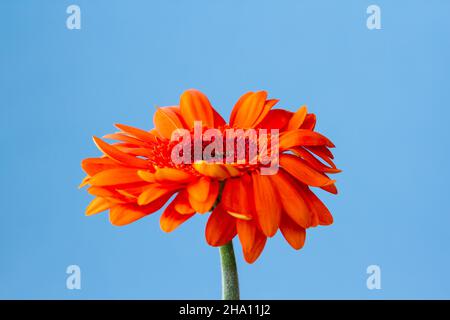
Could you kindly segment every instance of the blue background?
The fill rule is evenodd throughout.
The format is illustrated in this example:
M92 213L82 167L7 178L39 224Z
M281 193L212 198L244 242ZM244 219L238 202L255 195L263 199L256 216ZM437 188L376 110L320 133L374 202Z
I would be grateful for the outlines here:
M375 1L382 11L382 30L367 30L366 9L373 1L195 1L53 1L9 0L0 2L0 105L1 109L0 206L0 298L93 298L220 299L220 275L218 249L207 246L203 232L207 216L199 216L169 235L159 230L159 213L125 227L111 226L105 213L86 218L83 212L91 197L76 187L84 176L79 166L82 158L99 155L90 137L114 132L113 122L151 129L154 107L176 104L183 89L198 88L207 94L217 109L227 118L236 99L246 91L264 89L282 102L278 105L293 110L306 103L318 117L318 130L335 141L337 165L345 171L338 176L339 196L320 194L336 218L333 226L310 229L305 248L297 252L290 248L279 233L269 241L260 259L253 265L246 264L235 241L243 299L366 298L450 298L449 216L449 112L450 1ZM73 263L82 267L82 290L66 290L66 268ZM66 7L74 2L81 7L82 30L66 29ZM380 265L382 290L366 289L366 267L372 264Z

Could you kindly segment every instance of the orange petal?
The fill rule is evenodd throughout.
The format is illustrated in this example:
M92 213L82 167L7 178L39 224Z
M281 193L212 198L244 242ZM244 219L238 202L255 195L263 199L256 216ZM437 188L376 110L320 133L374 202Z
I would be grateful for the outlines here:
M158 142L158 141L155 135L150 132L141 129L126 125L120 124L115 124L116 127L124 132L125 132L135 137L140 140L151 144L154 143Z
M117 168L118 166L117 162L114 161L109 158L103 157L105 158L89 158L82 160L82 161L81 165L83 170L90 176L92 176L101 171L114 168Z
M203 160L199 161L194 162L192 165L196 171L206 176L220 180L224 180L230 176L230 174L225 166L221 164L209 163Z
M242 105L250 96L254 94L254 92L248 92L246 93L240 97L234 106L231 112L230 117L230 125L233 126L238 110L242 107Z
M141 168L147 168L149 163L145 160L131 156L118 150L118 149L96 137L93 137L94 141L97 146L103 153L119 163L130 166Z
M272 109L274 110L270 110L266 117L265 117L263 121L260 122L258 126L259 128L272 129L277 129L281 130L282 129L287 125L289 121L292 116L292 112L287 111L282 109Z
M181 114L184 119L186 124L190 128L194 128L194 121L202 121L203 126L206 126L210 128L214 127L214 114L213 109L208 99L204 94L199 91L194 89L186 90L181 96L180 103L180 108Z
M111 208L110 211L109 217L111 224L118 226L121 226L126 225L135 221L147 215L140 210L138 210L128 205L124 205L120 204Z
M100 197L112 197L116 195L116 193L109 188L105 187L101 187L94 186L87 188L88 193L95 196Z
M295 181L284 171L280 170L276 175L269 176L272 181L274 186L276 186L277 193L285 213L289 215L298 225L304 228L309 228L311 221L311 213L309 208L307 204L303 198L301 193L297 189L297 185Z
M297 110L291 118L287 126L287 130L291 130L300 128L303 123L305 119L307 114L307 110L306 106L302 106Z
M236 220L236 224L238 236L242 246L244 257L247 262L251 264L258 258L262 251L265 245L267 238L262 232L258 230L255 223L250 221L240 220Z
M122 204L116 205L110 209L109 217L112 224L118 226L122 226L128 224L137 220L145 216L155 212L163 207L168 200L172 194L168 194L159 198L145 206L141 206L134 204Z
M209 178L205 177L200 177L199 179L189 184L186 189L189 194L189 197L191 197L196 200L200 202L205 202L208 197L211 181Z
M332 160L334 157L332 153L327 147L323 146L306 146L305 148L307 149L319 157L331 166L331 167L336 168L336 167Z
M194 210L199 213L205 213L211 210L211 209L216 201L219 191L219 182L215 180L210 180L207 194L207 198L203 201L200 201L196 199L199 198L199 194L195 192L189 192L189 188L188 190L189 194L189 202Z
M233 165L231 164L222 164L221 167L225 169L230 177L236 177L242 175L241 171Z
M155 177L156 181L161 182L172 182L183 183L191 181L195 178L192 174L186 172L178 169L172 168L158 168L155 173Z
M93 199L86 209L86 210L85 214L88 216L96 214L106 210L110 208L111 205L109 201L105 199L100 197L97 197Z
M252 128L258 124L263 118L260 119L260 115L267 114L270 109L266 107L267 91L261 91L247 95L241 100L234 106L238 108L235 112L234 116L232 111L233 118L233 122L230 122L230 126L245 129Z
M337 194L338 192L336 185L334 183L329 185L327 185L320 188L328 192L333 194Z
M318 197L306 186L300 184L299 192L303 193L303 197L308 204L317 219L317 223L321 225L329 225L333 223L333 217L328 209Z
M278 99L268 99L270 100L266 100L264 105L263 109L257 119L253 125L253 127L254 127L261 123L268 115L271 110L279 101Z
M171 232L184 222L193 216L195 214L181 214L175 210L175 207L173 201L164 211L160 218L160 225L161 229L165 232Z
M301 249L304 245L306 236L306 232L304 228L298 225L285 214L282 217L280 225L280 230L284 237L287 241L293 248L297 250Z
M328 173L338 173L342 171L334 167L329 167L325 165L315 157L307 150L302 147L296 147L291 150L295 153L295 154L301 157L313 168L318 171Z
M177 107L161 107L156 110L153 120L156 129L160 135L170 140L173 132L177 129L182 129L185 127L182 121L181 115Z
M237 233L236 224L236 219L227 214L220 204L213 211L208 220L205 231L206 239L208 244L212 246L221 246L226 244L232 240Z
M138 146L148 146L149 144L138 139L123 133L115 133L111 134L108 134L102 137L105 139L108 139L120 141Z
M90 176L86 176L82 181L78 187L80 189L89 184Z
M195 211L190 204L188 194L186 190L184 190L179 192L177 196L174 200L173 202L174 204L175 210L181 214L190 214L195 213Z
M280 166L282 167L290 174L300 181L306 184L311 186L320 187L334 183L335 181L330 179L326 176L318 172L309 166L304 160L292 155L288 154L280 154Z
M154 173L147 171L142 170L138 170L137 173L139 177L143 180L147 182L153 183L156 182L156 178Z
M155 183L154 183L145 188L145 191L144 191L139 195L137 203L142 206L154 201L159 198L168 194L173 194L176 190L177 186L167 186Z
M222 206L226 211L232 215L237 218L243 219L250 220L255 211L254 204L254 197L253 193L252 180L250 175L246 174L239 178L227 179L222 193L221 202Z
M294 129L296 130L286 131L281 133L279 139L280 150L285 150L293 147L302 146L321 146L323 145L329 147L334 147L334 144L327 138L319 133L303 129Z
M310 130L314 130L316 123L316 118L315 114L307 114L300 128L303 129Z
M255 209L261 229L266 236L271 237L275 234L278 229L281 216L281 209L279 203L279 199L271 181L270 176L264 176L255 171L252 175L255 205Z
M98 173L92 177L89 181L90 184L94 186L101 186L116 185L132 183L138 182L142 182L142 179L138 175L136 169L130 168L115 168L113 169L105 170Z

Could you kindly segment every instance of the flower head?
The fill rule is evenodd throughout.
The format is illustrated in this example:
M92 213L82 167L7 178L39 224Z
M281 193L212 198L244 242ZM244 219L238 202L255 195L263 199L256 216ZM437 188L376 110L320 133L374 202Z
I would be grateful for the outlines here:
M329 149L335 146L330 140L315 131L316 117L303 106L294 113L281 109L272 109L279 100L267 99L266 91L248 92L239 99L233 108L228 125L211 105L207 97L197 90L188 90L182 94L179 106L159 107L154 115L154 128L148 131L120 124L115 125L120 131L103 137L117 141L112 144L94 136L94 141L102 153L101 157L84 159L81 166L88 176L81 183L90 187L86 190L95 197L86 210L87 216L108 210L111 223L119 226L128 224L157 211L169 202L160 218L161 229L168 233L198 213L205 213L213 209L206 226L206 241L213 246L223 246L238 235L246 261L252 263L260 256L268 237L272 237L279 229L292 248L299 249L304 245L306 228L331 224L333 219L327 208L310 189L315 186L336 195L335 181L330 179L327 175L340 172L333 163L333 156Z

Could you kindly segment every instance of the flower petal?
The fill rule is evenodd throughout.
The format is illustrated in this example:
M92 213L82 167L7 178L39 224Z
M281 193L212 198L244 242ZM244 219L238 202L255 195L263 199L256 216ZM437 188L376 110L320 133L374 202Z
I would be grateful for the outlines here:
M301 193L298 192L297 188L297 184L285 171L281 170L275 175L270 176L274 186L276 186L276 190L281 203L281 205L285 213L291 217L291 219L304 228L309 228L311 221L311 212L307 204L303 198Z
M171 232L194 215L195 214L181 214L175 210L175 206L173 202L167 206L160 218L160 225L161 229L165 232Z
M210 128L214 128L214 114L213 109L208 99L204 94L199 91L194 89L186 90L181 96L180 103L180 108L181 114L186 124L190 128L194 128L194 121L202 121L202 124Z
M279 199L277 193L272 184L270 176L261 175L255 171L252 175L253 186L255 205L255 209L261 229L266 236L271 237L275 234L278 229L281 216L281 209L279 205Z
M260 123L266 118L271 110L279 101L278 99L268 99L270 100L266 100L263 108L261 111L261 112L257 119L253 125L253 127L257 126Z
M258 128L273 129L277 129L281 130L282 129L287 125L289 121L292 116L292 112L287 111L282 109L272 109L274 110L270 110L266 117L258 124Z
M152 134L153 133L141 129L126 125L122 124L115 124L116 127L124 132L125 132L135 137L140 140L151 144L154 143L158 142L156 136Z
M170 197L170 194L165 196L161 197L145 206L139 206L135 204L122 204L116 205L110 209L109 219L112 224L117 226L121 226L129 224L158 210L165 204Z
M179 186L175 186L173 185L169 186L156 183L153 183L146 187L144 191L139 195L138 200L138 205L142 205L140 206L146 205L156 200L161 197L165 196L169 194L172 195L175 191L176 193L176 189L180 188Z
M315 114L314 114L310 113L312 114L307 114L300 128L303 129L310 130L314 130L316 123L316 118Z
M318 172L309 166L304 160L292 155L288 154L280 154L280 166L282 167L290 174L300 181L306 184L311 186L320 187L328 185L334 183L335 181L330 179L326 176Z
M104 211L110 208L111 207L111 203L107 200L103 198L99 197L95 197L91 202L86 209L86 213L84 213L88 216L96 214Z
M200 202L205 202L208 197L211 181L209 178L205 177L200 177L199 179L189 184L186 189L189 194L189 197L191 197L196 200Z
M171 140L172 132L178 129L182 129L186 126L183 123L182 118L180 112L177 107L158 107L154 115L153 122L154 120L155 127L158 133L165 138Z
M96 137L93 137L94 141L97 146L102 152L113 160L114 160L121 164L139 168L147 168L149 165L147 161L142 159L131 156L119 150L113 146L107 143Z
M198 172L206 176L220 180L223 180L229 177L230 173L226 166L222 164L210 163L207 162L203 160L199 161L196 161L196 162L192 164L193 168Z
M208 220L205 231L206 239L208 244L212 246L221 246L226 244L232 240L237 233L236 224L236 219L227 214L220 204L213 210L213 211Z
M302 147L296 147L291 150L295 153L295 154L303 158L311 167L320 172L331 173L338 173L342 171L340 170L335 167L329 167L325 165L319 160L310 153L309 151Z
M307 186L299 184L299 192L303 193L303 197L310 207L313 214L313 220L316 220L313 226L318 225L316 224L323 225L329 225L333 223L333 217L327 207L323 203Z
M291 118L287 126L287 130L291 130L300 128L303 123L305 119L307 114L307 110L306 106L302 106L297 110Z
M245 129L252 128L264 119L259 117L263 114L267 114L270 109L270 103L266 109L266 105L267 91L259 91L259 92L248 94L246 94L244 98L240 99L235 106L236 110L235 112L233 108L232 114L233 120L230 122L230 126Z
M247 92L240 97L234 106L231 112L230 117L230 125L233 126L238 110L242 107L242 105L250 96L254 94L254 92Z
M320 188L323 189L323 190L333 194L338 194L338 191L336 186L333 182L333 184L327 185Z
M173 201L175 209L175 210L181 214L190 214L195 213L195 211L190 204L188 194L186 190L183 190L179 192L177 196Z
M195 177L191 174L181 170L173 168L160 168L156 170L155 175L155 180L158 182L170 182L185 183L193 180Z
M280 230L284 237L287 241L293 248L297 250L301 249L304 245L306 236L306 232L304 228L300 226L292 220L285 213L282 217L280 225Z
M105 170L98 173L89 179L89 184L95 186L99 186L118 185L131 183L142 182L142 179L138 175L136 169L130 168L115 168L113 169Z
M207 194L207 198L203 201L201 201L197 200L198 196L199 196L197 193L189 192L189 202L194 210L199 213L205 213L211 210L211 209L216 201L219 191L219 182L216 180L210 180Z
M82 160L82 161L81 165L83 170L90 176L92 176L96 174L101 171L114 168L117 168L118 166L117 162L114 161L109 158L105 157L101 158L89 158Z
M232 215L237 218L249 220L251 219L255 211L254 204L254 199L251 175L246 174L239 178L227 179L222 193L221 202L222 206L226 211Z
M255 223L251 221L239 220L239 218L236 222L237 231L242 247L245 260L249 263L253 263L260 255L265 245L267 238L262 232L258 230Z
M296 130L286 131L281 133L279 139L280 150L284 150L299 146L321 146L334 147L334 144L327 138L319 133L303 129L294 129Z

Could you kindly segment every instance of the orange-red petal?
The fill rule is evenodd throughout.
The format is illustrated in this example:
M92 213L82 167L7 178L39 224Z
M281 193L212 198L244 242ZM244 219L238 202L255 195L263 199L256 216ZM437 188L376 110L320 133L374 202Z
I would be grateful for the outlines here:
M104 199L106 198L96 197L91 202L86 209L86 213L84 213L88 216L96 214L104 211L110 208L111 204L108 200Z
M236 225L236 219L231 216L224 210L220 204L213 210L213 211L208 220L205 231L206 239L208 243L212 246L221 246L226 244L233 239L237 232Z
M308 204L313 214L313 220L316 219L314 225L320 224L321 225L329 225L333 223L333 217L328 209L318 197L306 186L300 185L299 191L302 193L305 200Z
M146 160L134 157L122 152L113 146L96 137L93 137L95 143L100 150L106 155L113 160L121 164L134 167L141 168L148 168L148 163Z
M156 183L153 183L146 187L145 188L143 192L139 195L138 200L138 205L142 205L140 206L146 205L156 200L161 197L165 196L169 194L173 194L179 187L180 186L172 185L164 185Z
M142 182L142 180L137 174L137 170L132 168L115 168L102 171L90 178L89 183L94 186L102 186L115 185L126 184L131 183Z
M252 177L255 205L255 209L261 229L266 236L271 237L277 232L281 216L281 208L280 208L278 195L271 181L270 176L261 175L255 171L252 175Z
M180 111L183 118L186 124L190 128L194 128L194 121L202 121L203 126L206 126L210 128L214 127L214 112L211 104L208 99L204 94L199 91L194 89L186 90L181 96L180 101Z
M280 225L280 230L284 237L287 241L293 248L297 250L301 249L304 245L306 236L306 232L304 228L300 226L292 220L285 213L282 217Z
M320 187L328 185L334 183L335 181L330 179L326 176L318 172L309 166L304 160L292 155L288 154L281 154L280 157L280 166L282 167L290 174L300 181L306 184L311 186Z
M307 204L303 198L301 193L297 189L297 184L285 171L281 170L278 173L278 174L270 176L274 186L276 186L276 191L280 200L280 205L283 209L285 213L291 217L291 219L304 228L309 228L311 221L311 213L309 208Z
M163 231L167 232L171 232L194 215L195 214L180 214L175 208L175 206L173 202L167 206L160 218L160 226Z
M154 115L153 122L154 120L155 127L158 133L165 138L171 140L172 132L178 129L184 129L184 126L180 112L177 107L158 107Z
M303 123L305 119L307 114L307 110L306 106L302 106L294 113L292 117L291 117L286 129L289 130L297 129L300 128Z
M118 166L117 162L114 161L109 158L105 157L101 158L87 158L83 160L82 161L81 165L83 170L90 176L92 176L101 171L114 168L117 168Z
M222 205L225 210L232 215L237 218L249 220L252 219L255 209L254 199L251 175L246 174L241 177L237 178L227 179L222 193L221 202Z
M252 128L262 121L265 116L269 111L273 103L266 104L267 92L265 91L259 91L251 94L247 94L241 99L238 102L235 106L236 110L233 109L232 114L232 120L230 120L230 126L245 129ZM260 116L265 115L262 117Z
M316 118L315 114L307 114L300 128L303 129L310 130L314 130L316 123Z
M126 125L122 124L115 124L116 127L124 132L125 132L131 135L140 140L151 144L154 143L158 142L156 136L150 132L141 129Z
M253 263L260 255L265 245L267 238L261 231L259 231L256 225L253 221L239 220L239 218L236 222L237 231L241 245L243 250L244 258L249 264Z
M319 133L303 129L296 129L294 130L286 131L281 133L279 139L280 150L284 150L299 146L321 146L334 147L334 144L327 138Z
M194 210L199 213L205 213L209 211L212 207L216 201L219 191L219 182L216 180L211 180L204 178L200 178L209 180L205 185L200 186L200 183L196 189L188 188L189 198L189 202ZM200 193L206 191L206 185L207 187L206 198L204 197L205 195ZM199 191L203 189L205 191ZM205 200L198 200L203 199Z
M272 129L277 129L281 130L286 127L286 126L289 122L289 121L292 116L292 112L287 111L282 109L272 109L274 110L270 110L266 117L260 122L258 126L259 128Z
M190 214L195 213L195 211L190 204L188 194L186 190L183 190L179 192L177 196L173 201L175 208L175 210L181 214Z

